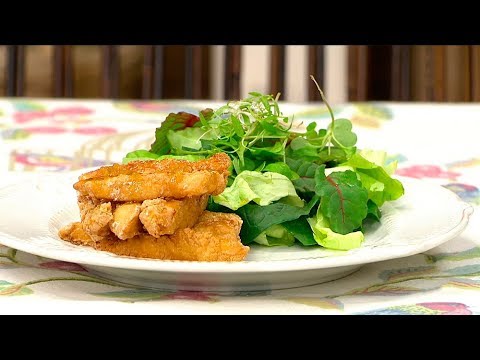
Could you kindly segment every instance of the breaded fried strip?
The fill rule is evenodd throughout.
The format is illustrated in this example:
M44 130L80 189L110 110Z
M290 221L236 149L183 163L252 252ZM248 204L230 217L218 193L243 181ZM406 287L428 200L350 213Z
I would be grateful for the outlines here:
M110 166L105 166L93 171L82 174L79 178L79 180L97 179L122 175L141 174L149 174L163 172L183 172L212 171L220 173L228 176L227 172L231 162L229 157L224 153L217 153L207 159L192 162L184 160L173 159L137 161L132 161L126 164L114 164Z
M79 194L77 197L77 203L79 208L81 221L83 222L88 213L94 209L96 207L102 203L99 200L93 199L87 196Z
M74 188L82 194L99 199L118 201L141 201L163 197L177 199L205 195L219 195L225 188L227 183L228 169L231 163L228 155L219 152L208 159L195 162L180 160L168 159L160 161L155 160L132 162L125 165L116 165L105 167L80 177L79 181L74 184Z
M97 249L114 253L120 255L144 258L151 258L167 260L208 261L243 261L249 252L249 247L241 244L239 234L242 222L241 218L235 214L213 213L206 212L201 216L198 223L192 228L180 229L173 235L156 238L150 235L140 235L124 241L119 241L113 236L107 237L97 242L88 239L88 235L83 232L80 223L74 223L60 230L59 235L63 240L77 244L91 246Z
M227 179L221 174L217 172L205 171L199 171L190 173L185 172L175 173L170 173L122 175L110 178L81 181L74 184L74 188L81 193L99 199L110 201L138 202L162 197L180 199L208 194L217 195L223 192L227 183Z
M141 222L149 234L156 237L173 234L177 229L193 227L206 207L208 202L208 195L204 195L199 197L186 198L181 200L169 200L163 199L145 200L141 206L141 212L139 216Z
M110 231L109 223L113 220L112 207L111 202L102 203L90 198L83 196L78 196L78 205L80 210L80 214L83 227L86 233L92 236L94 239L108 235Z
M81 222L74 222L60 229L58 234L61 239L72 243L76 245L81 245L95 247L95 241L91 237L91 236L86 233L82 226Z
M143 227L140 221L139 217L141 210L141 203L124 203L116 206L113 215L113 219L110 223L110 229L119 239L124 240L135 236L141 233Z

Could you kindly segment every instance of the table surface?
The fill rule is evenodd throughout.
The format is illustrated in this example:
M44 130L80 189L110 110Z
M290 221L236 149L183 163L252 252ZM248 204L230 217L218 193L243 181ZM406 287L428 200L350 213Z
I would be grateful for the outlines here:
M397 174L412 177L446 187L474 206L475 210L465 231L458 237L423 254L366 265L350 276L333 282L302 288L259 292L226 294L174 292L126 288L105 283L100 279L78 275L78 265L45 259L19 252L0 245L0 313L149 314L406 314L480 314L480 223L478 207L480 203L480 104L384 103L386 102L341 104L333 108L337 116L351 119L361 147L386 150L399 164ZM0 187L34 172L63 172L120 161L123 154L130 150L147 147L153 138L154 130L168 113L182 111L195 112L206 107L217 107L222 103L198 101L113 101L30 99L0 99ZM282 103L281 108L285 114L295 114L296 120L328 122L328 113L322 104L294 104Z

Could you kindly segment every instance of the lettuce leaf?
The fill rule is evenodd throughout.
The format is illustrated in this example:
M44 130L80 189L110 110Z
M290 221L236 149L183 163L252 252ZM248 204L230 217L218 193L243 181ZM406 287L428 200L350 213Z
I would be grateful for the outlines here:
M276 163L271 163L266 166L262 169L263 171L274 172L284 175L291 180L294 180L299 179L299 175L290 169L290 168L286 163L282 162L274 162Z
M238 209L235 213L243 219L243 224L241 229L240 236L243 244L249 244L263 232L274 225L281 224L295 220L303 216L308 216L313 207L317 204L318 200L316 195L310 202L303 207L293 206L287 203L279 201L266 206L261 206L254 204L248 204Z
M266 230L256 237L253 241L259 244L267 246L292 246L295 241L295 237L283 226L279 224L271 226Z
M249 154L255 159L264 160L269 160L282 159L284 155L285 151L284 145L280 142L276 142L273 146L263 147L252 147L248 149Z
M289 197L289 201L300 207L304 206L304 201L298 196L292 183L286 176L275 172L268 172L262 173L254 171L242 171L235 179L232 185L224 190L221 194L213 197L213 200L217 203L233 210L236 210L252 201L261 206L265 206L285 197Z
M282 223L282 226L299 241L303 245L305 246L318 245L313 236L312 230L307 220L307 216L302 216L298 218L298 219Z
M354 147L357 141L357 135L352 132L352 124L350 120L341 118L335 120L333 128L333 134L334 136L332 140L333 144L342 148L350 148ZM332 124L331 122L328 127L331 130Z
M290 143L288 149L288 153L289 157L296 159L301 159L301 160L313 162L319 159L318 153L322 146L317 146L310 143L307 139L300 137L295 137Z
M340 234L335 232L331 229L328 221L319 210L316 216L308 219L315 241L320 245L328 249L341 250L348 250L356 248L360 246L364 240L364 235L361 231L357 231L346 234Z
M147 150L138 150L127 153L125 156L122 160L122 163L125 164L131 161L146 160L154 160L159 158L159 155L151 152Z
M396 163L385 166L386 153L382 152L364 151L362 153L373 161L367 159L359 153L352 155L348 161L342 164L344 166L350 166L355 169L355 171L364 188L368 190L368 198L374 202L379 208L387 201L395 200L401 197L404 193L404 187L400 181L391 177L389 173L395 171Z
M379 222L381 218L382 215L379 208L378 207L372 200L368 200L367 205L368 209L367 218L370 218L375 221Z
M287 158L286 162L290 169L296 173L300 178L293 180L294 188L300 193L305 195L309 195L315 193L315 172L319 165L315 163L299 159Z
M201 128L197 127L190 127L182 130L172 131L174 130L169 130L166 135L172 149L181 150L184 148L196 150L200 150L202 148L202 144L200 140L204 132Z
M122 159L122 163L125 164L131 161L157 160L167 159L171 158L180 160L195 161L206 158L202 155L158 155L146 150L137 150L129 153Z
M397 159L387 164L387 156L388 156L387 152L383 151L367 149L362 149L359 153L360 156L376 165L384 168L388 175L393 175L396 170L398 163Z
M167 138L168 133L171 131L176 131L191 127L195 125L201 119L197 116L189 113L183 112L177 113L170 113L162 123L160 127L156 129L155 134L155 141L151 145L150 151L156 154L161 155L169 154L172 148Z
M319 209L324 217L330 224L333 231L340 234L348 234L361 226L363 220L366 216L368 211L367 204L368 198L368 194L367 190L363 188L362 184L358 179L356 173L350 170L338 172L334 172L327 176L325 174L325 166L323 165L317 169L315 176L316 185L315 188L316 194L321 197Z

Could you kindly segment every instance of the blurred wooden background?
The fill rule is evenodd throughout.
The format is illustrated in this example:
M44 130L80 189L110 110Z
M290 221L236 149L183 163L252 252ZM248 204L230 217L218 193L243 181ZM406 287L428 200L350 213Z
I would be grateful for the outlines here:
M425 101L442 102L471 102L480 100L480 46L474 45L457 46L447 45L426 46L422 45L408 46L403 45L399 46L351 46L348 53L349 73L348 95L350 99L363 100Z
M229 45L222 46L35 46L0 46L0 96L150 99L170 98L215 99L237 99L249 90L267 91L274 94L281 92L286 100L303 101L319 101L318 93L307 75L314 74L322 87L330 91L336 86L336 100L344 101L407 101L468 102L480 100L480 46L409 46L405 45L385 46L266 46L260 47ZM257 86L260 76L263 83Z

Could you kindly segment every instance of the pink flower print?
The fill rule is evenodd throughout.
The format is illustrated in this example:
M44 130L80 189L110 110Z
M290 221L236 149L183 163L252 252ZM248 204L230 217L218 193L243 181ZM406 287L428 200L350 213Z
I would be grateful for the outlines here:
M467 305L461 303L439 302L428 302L424 303L421 303L409 305L392 306L392 307L377 309L361 313L363 315L470 315L474 313L469 309Z
M472 313L465 304L459 303L438 302L438 303L433 302L429 303L422 303L416 304L433 310L440 311L442 315L471 315Z
M165 109L166 107L160 104L145 102L146 103L138 102L133 102L132 105L135 109L136 108L140 110L153 111L160 111Z
M87 127L81 127L70 129L66 127L60 126L34 126L30 127L27 127L20 129L28 134L35 135L51 135L62 134L67 132L71 132L82 135L108 135L117 133L117 129L110 127L95 126Z
M13 115L15 122L20 123L24 123L29 122L33 120L40 119L48 118L50 115L48 112L44 111L30 111L28 112L18 112Z
M82 116L89 115L95 112L94 111L94 110L84 107L78 106L71 106L73 107L69 107L53 109L50 113L52 116L59 115L71 115Z
M402 168L397 170L395 174L398 175L415 178L421 179L422 178L439 178L455 180L460 174L456 172L448 171L443 170L441 167L433 165L416 165L408 167Z
M18 123L25 123L36 120L48 118L52 118L56 116L74 117L79 116L85 116L94 113L94 110L85 107L77 106L71 106L69 107L57 108L50 111L41 110L27 111L16 112L13 116L15 121Z
M74 129L73 132L78 134L87 135L108 135L117 133L117 129L110 127L104 127L98 126L96 127L86 127Z
M18 163L24 165L30 166L51 167L49 166L58 167L65 167L65 168L71 164L71 159L67 158L68 157L46 154L15 154L14 160Z
M40 267L50 269L55 269L67 271L87 271L83 267L77 264L68 262L60 261L49 261L51 262L46 262L39 264Z

